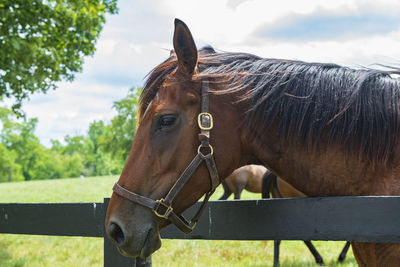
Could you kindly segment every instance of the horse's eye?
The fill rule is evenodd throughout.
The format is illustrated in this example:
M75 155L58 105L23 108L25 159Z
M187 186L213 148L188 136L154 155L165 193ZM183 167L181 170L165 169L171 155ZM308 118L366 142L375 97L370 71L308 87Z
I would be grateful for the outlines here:
M158 127L160 129L166 129L174 125L176 121L177 117L174 115L164 115L159 118Z

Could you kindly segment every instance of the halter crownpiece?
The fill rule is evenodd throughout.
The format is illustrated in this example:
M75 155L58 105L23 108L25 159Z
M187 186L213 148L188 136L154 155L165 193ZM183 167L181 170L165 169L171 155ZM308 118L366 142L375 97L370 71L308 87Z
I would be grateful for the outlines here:
M209 111L209 102L208 81L203 81L202 84L201 96L202 100L201 105L201 112L198 116L198 125L200 129L199 139L201 143L198 148L197 154L180 176L164 198L158 200L154 200L144 196L139 195L124 188L117 183L113 187L113 191L117 194L133 202L149 208L153 211L156 216L169 221L186 234L192 232L196 225L207 204L210 197L214 192L220 181L213 154L213 148L210 144L209 140L210 136L210 131L213 127L213 118ZM187 220L182 216L175 213L172 206L172 202L177 195L195 172L204 160L210 175L210 182L211 188L205 195L205 197L199 209L191 220ZM202 153L205 149L209 153Z

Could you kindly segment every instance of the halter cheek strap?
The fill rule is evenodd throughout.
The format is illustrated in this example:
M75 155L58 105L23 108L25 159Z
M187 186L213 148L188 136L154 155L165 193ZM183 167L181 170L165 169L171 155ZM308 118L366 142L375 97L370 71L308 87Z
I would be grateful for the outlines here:
M201 143L198 148L197 154L180 176L164 198L158 200L154 200L144 196L139 195L124 188L117 183L116 182L112 190L117 194L133 202L149 208L159 217L168 220L177 226L180 230L186 234L192 232L205 208L211 195L213 194L220 181L213 154L213 147L209 144L210 132L213 127L213 118L209 111L209 102L208 81L203 81L202 86L202 96L201 112L198 116L198 125L200 129L199 140ZM210 175L210 182L211 188L205 195L204 201L192 219L188 221L182 216L175 213L172 206L172 202L204 160ZM204 150L209 153L203 153Z

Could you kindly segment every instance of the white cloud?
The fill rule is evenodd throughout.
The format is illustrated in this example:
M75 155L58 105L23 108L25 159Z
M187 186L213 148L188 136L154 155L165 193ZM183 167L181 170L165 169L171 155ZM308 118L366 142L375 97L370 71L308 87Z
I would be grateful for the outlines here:
M34 95L29 102L24 105L24 109L29 117L39 117L39 122L35 133L40 137L43 144L49 147L51 139L55 139L62 140L65 135L85 134L90 123L94 120L109 120L116 114L112 107L112 102L125 96L127 90L123 87L119 87L107 85L100 85L82 82L83 81L76 81L72 83L60 83L59 88L55 91L51 91L44 95Z
M242 44L229 46L222 46L221 49L229 51L244 51L265 57L292 59L307 61L336 63L348 66L365 66L376 63L395 64L399 64L400 56L400 50L397 48L400 41L400 30L384 35L379 35L362 37L346 40L301 41L295 42L276 41L271 40L261 41L256 45L246 45Z
M193 5L190 1L181 0L181 1L170 0L164 1L162 6L158 8L163 15L180 18L189 26L196 41L199 45L210 44L219 50L248 52L266 57L297 59L307 61L316 61L337 63L350 66L368 65L375 63L381 63L396 64L400 58L400 51L398 47L400 35L400 30L379 35L379 34L335 40L303 41L288 40L280 41L275 39L263 40L253 35L254 31L259 27L268 23L277 23L282 19L294 14L311 15L321 12L335 14L352 14L356 15L365 10L372 13L393 14L400 14L400 1L390 0L377 1L365 0L353 0L321 1L317 0L305 1L298 1L282 0L273 2L260 0L246 1L240 1L235 8L229 8L228 1L220 1L206 0L197 5Z
M316 12L347 13L356 13L362 10L366 10L374 12L384 11L384 15L388 12L398 12L400 8L400 1L389 0L377 1L344 0L330 1L311 0L305 1L283 0L270 2L262 0L244 1L238 4L235 9L229 8L228 0L222 1L204 0L195 4L191 1L181 0L163 0L161 5L155 7L159 13L165 16L169 16L171 20L175 17L182 19L196 35L195 39L203 44L208 43L219 45L231 45L239 43L246 42L255 29L266 24L272 24L278 22L280 19L295 15L310 15Z

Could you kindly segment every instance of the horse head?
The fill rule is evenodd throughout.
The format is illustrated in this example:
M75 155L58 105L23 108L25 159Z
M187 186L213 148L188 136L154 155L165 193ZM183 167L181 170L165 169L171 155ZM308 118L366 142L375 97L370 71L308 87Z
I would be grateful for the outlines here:
M226 96L218 96L211 92L220 86L204 79L198 65L199 57L213 52L209 48L199 53L188 27L181 20L175 20L175 29L173 39L174 51L167 60L156 67L149 75L141 96L138 128L130 153L109 203L105 225L107 233L123 255L147 257L161 246L160 229L170 223L172 214L177 221L183 211L194 204L206 193L210 194L220 181L216 181L214 176L225 177L241 163L240 135L238 130L242 114L236 114L232 107L227 104ZM176 182L180 176L185 176L184 184ZM173 187L182 187L180 191L170 193ZM181 175L190 171L190 176ZM175 195L165 203L171 194ZM193 160L198 167L193 167ZM203 112L205 107L209 111Z

